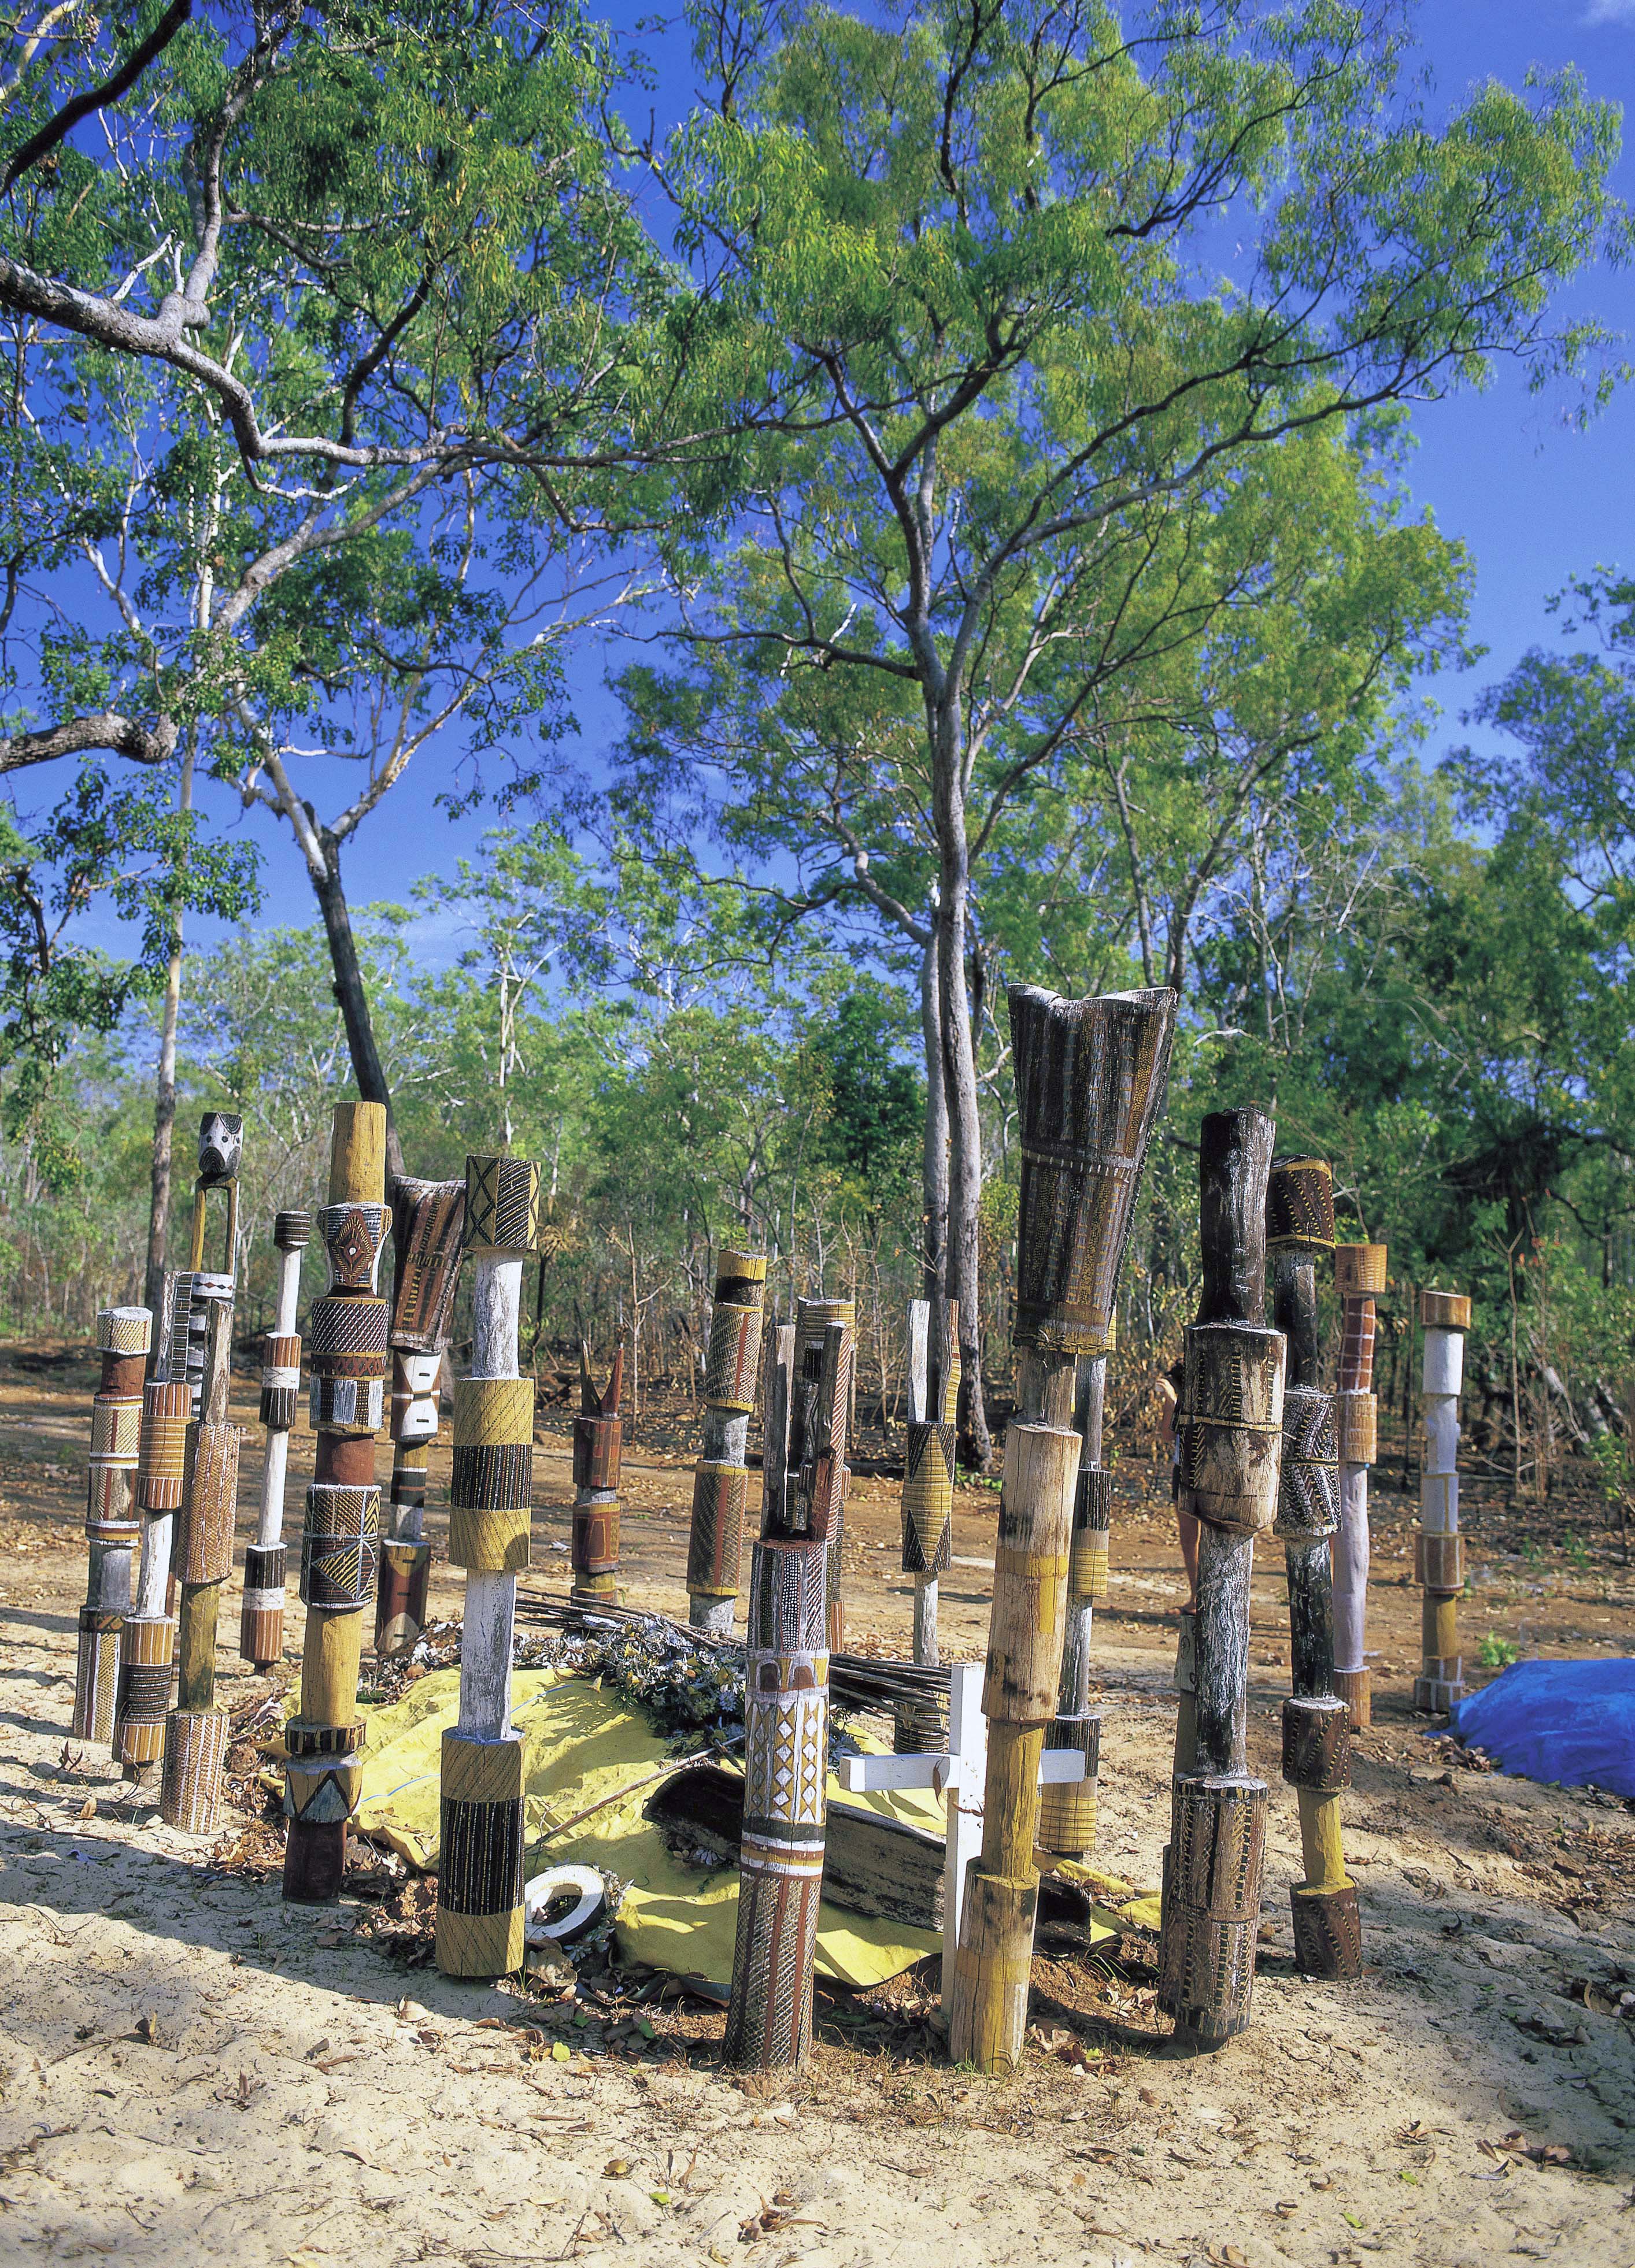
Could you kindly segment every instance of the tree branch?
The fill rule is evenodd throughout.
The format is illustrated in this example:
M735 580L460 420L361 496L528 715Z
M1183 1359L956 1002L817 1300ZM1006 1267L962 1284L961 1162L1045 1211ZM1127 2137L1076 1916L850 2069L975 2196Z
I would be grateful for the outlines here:
M108 80L72 98L15 152L0 183L0 196L9 192L21 175L59 144L85 117L119 99L171 42L191 15L192 0L172 0L172 4L124 64Z
M174 754L178 738L176 723L165 717L151 729L112 711L71 718L44 729L0 738L0 775L17 770L74 753L102 748L150 766L162 764Z

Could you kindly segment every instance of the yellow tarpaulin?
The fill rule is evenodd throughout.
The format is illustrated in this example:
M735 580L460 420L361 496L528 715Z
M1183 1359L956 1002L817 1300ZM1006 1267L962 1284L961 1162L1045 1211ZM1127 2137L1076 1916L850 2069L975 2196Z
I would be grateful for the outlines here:
M524 1742L525 1830L527 1872L572 1860L605 1868L628 1885L615 1925L622 1955L725 1992L731 1983L739 1876L732 1865L710 1874L681 1866L644 1812L673 1756L640 1709L614 1689L564 1670L516 1671L511 1716ZM441 1735L456 1721L459 1673L453 1668L427 1675L389 1706L364 1709L368 1726L358 1826L423 1870L437 1864L439 1822L438 1778ZM817 1958L819 1974L854 1989L875 1986L941 1948L939 1933L844 1911L825 1900L821 1907ZM829 1806L869 1810L943 1837L944 1805L929 1789L855 1795L843 1792L831 1774ZM1127 1886L1097 1876L1098 1890L1130 1893ZM552 1826L592 1815L556 1833Z

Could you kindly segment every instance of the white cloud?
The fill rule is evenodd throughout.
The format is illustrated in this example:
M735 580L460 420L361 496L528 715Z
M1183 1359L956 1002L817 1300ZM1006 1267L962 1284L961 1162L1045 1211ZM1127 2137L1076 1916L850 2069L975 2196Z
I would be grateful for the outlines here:
M1592 0L1581 21L1586 27L1618 25L1635 26L1635 0Z

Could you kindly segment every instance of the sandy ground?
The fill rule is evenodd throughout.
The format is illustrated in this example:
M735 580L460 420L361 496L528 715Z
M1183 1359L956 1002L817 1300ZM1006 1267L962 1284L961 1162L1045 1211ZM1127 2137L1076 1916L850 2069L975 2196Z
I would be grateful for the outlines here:
M1167 2043L1138 1946L1119 1962L1036 1964L1035 2050L1019 2080L984 2081L939 2062L916 1979L869 2000L824 1996L813 2063L796 2083L742 2088L718 2071L720 2014L659 1997L657 1979L535 1980L529 1990L458 1985L393 1955L365 1886L331 1911L283 1906L270 1831L246 1818L214 1844L168 1831L99 1756L68 1744L91 1367L18 1363L0 1359L0 2259L329 2264L735 2261L940 2268L954 2250L983 2262L1207 2262L1216 2268L1338 2262L1635 2262L1635 2022L1615 2013L1635 1984L1635 1821L1623 1804L1466 1769L1407 1712L1418 1608L1406 1573L1407 1499L1378 1489L1374 1640L1381 1655L1376 1729L1358 1745L1346 1836L1361 1888L1370 1965L1354 1986L1309 1985L1292 1973L1286 1887L1299 1872L1294 1800L1277 1779L1278 1704L1288 1683L1282 1582L1264 1571L1256 1584L1252 1751L1272 1786L1272 1828L1255 2029L1212 2058L1179 2058ZM1175 1557L1141 1463L1123 1470L1109 1606L1097 1627L1106 1714L1100 1863L1141 1884L1155 1881L1166 1822ZM1635 1585L1583 1553L1490 1554L1475 1510L1469 1646L1488 1628L1550 1653L1631 1646ZM681 1607L688 1461L638 1450L627 1455L624 1543L631 1600ZM860 1479L854 1492L851 1635L895 1650L908 1631L908 1582L895 1572L895 1487ZM984 1634L994 1494L961 1491L954 1568L943 1590L946 1650L975 1655ZM540 1472L535 1586L563 1588L570 1476L556 1418ZM235 1707L269 1689L236 1660L237 1583L224 1600L221 1693ZM248 1531L260 1455L247 1443L239 1542ZM296 1437L291 1523L313 1444ZM440 1567L433 1604L457 1609L458 1589Z

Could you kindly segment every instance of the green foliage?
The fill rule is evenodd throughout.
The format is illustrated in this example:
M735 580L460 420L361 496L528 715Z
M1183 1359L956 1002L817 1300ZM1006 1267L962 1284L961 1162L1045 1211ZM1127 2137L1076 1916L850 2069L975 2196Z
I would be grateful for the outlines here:
M904 1195L912 1202L917 1195L924 1107L924 1081L917 1071L896 1057L902 1044L901 1005L878 986L845 990L817 1024L806 1046L821 1062L828 1078L828 1116L816 1146L816 1160L848 1177L874 1205Z
M162 985L174 921L187 909L236 922L258 905L257 856L244 844L225 845L203 838L192 814L176 810L164 784L148 779L115 788L99 765L86 762L53 811L31 822L0 807L0 1063L7 1067L0 1094L0 1123L10 1137L30 1133L48 1184L57 1187L80 1172L80 1150L67 1128L74 1115L57 1091L59 1069L74 1048L116 1031L131 1006ZM100 900L138 932L137 956L125 961L74 938L73 923Z
M1477 1650L1477 1661L1482 1668L1491 1669L1503 1669L1519 1660L1520 1649L1516 1642L1495 1632L1488 1631L1482 1637Z

